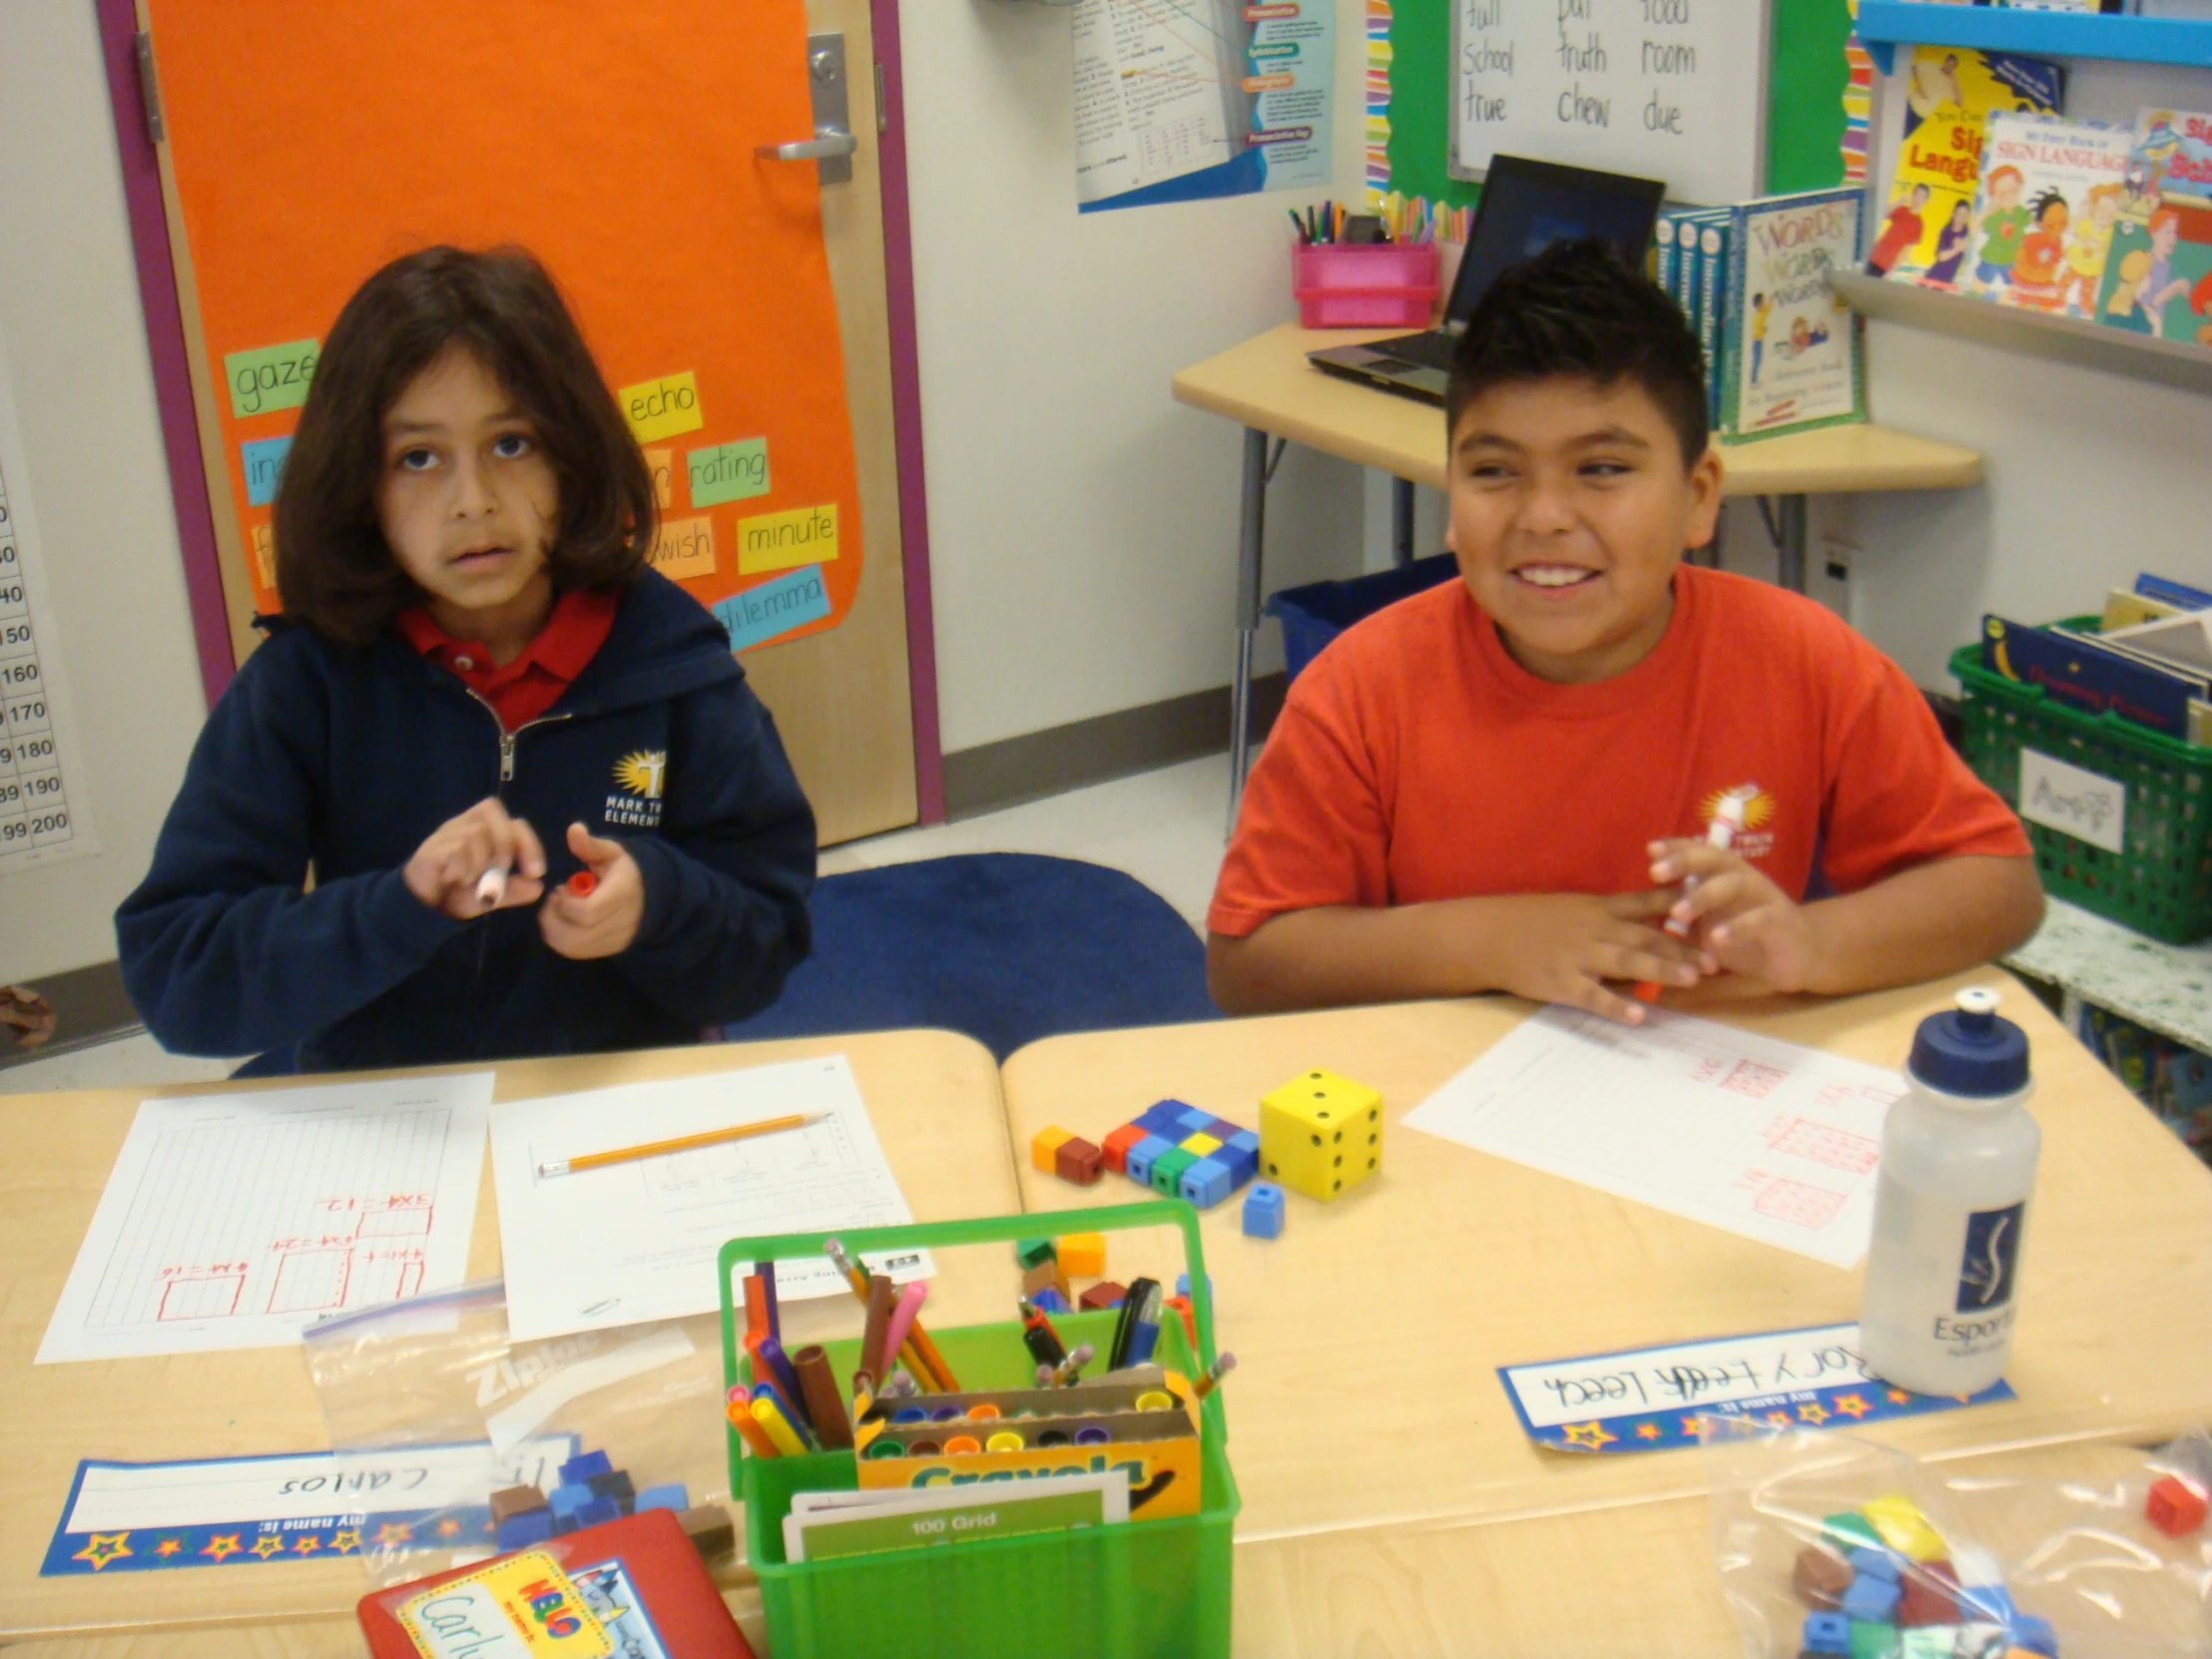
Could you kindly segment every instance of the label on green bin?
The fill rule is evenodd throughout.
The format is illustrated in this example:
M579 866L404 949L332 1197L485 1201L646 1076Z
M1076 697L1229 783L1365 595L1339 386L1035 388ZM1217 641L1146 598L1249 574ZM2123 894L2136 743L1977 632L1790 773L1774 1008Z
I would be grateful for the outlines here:
M804 1528L806 1558L811 1561L891 1550L948 1545L965 1541L1103 1524L1103 1494L1096 1488L1006 1495L943 1508L864 1514L849 1518L813 1517Z

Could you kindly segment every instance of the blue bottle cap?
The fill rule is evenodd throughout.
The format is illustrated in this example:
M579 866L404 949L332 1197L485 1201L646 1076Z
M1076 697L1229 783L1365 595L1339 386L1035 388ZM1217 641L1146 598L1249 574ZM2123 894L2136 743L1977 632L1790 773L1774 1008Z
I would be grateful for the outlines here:
M1975 986L1958 992L1955 1009L1926 1018L1918 1028L1909 1065L1914 1077L1931 1089L1954 1096L1994 1098L2013 1094L2026 1087L2030 1079L2027 1039L2017 1025L1996 1015L1997 993Z

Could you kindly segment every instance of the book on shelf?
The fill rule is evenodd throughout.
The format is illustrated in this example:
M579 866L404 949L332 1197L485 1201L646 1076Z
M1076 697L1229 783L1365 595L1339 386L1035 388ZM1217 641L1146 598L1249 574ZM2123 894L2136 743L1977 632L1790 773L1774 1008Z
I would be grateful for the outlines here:
M1955 287L2017 306L2093 319L2110 248L2126 204L2135 137L2130 128L1997 111L1986 122L1979 183L1970 221L1976 238L1974 252L1956 274Z
M1980 171L1979 161L1987 119L1997 111L2056 116L2062 97L2065 73L2053 62L2015 54L1921 44L1904 70L1903 131L1883 219L1869 228L1868 274L1897 280L1952 286L1971 247L1984 241L1970 222ZM1981 257L2001 269L2008 267L2027 226L2015 225L2008 209L1996 242L1983 248Z

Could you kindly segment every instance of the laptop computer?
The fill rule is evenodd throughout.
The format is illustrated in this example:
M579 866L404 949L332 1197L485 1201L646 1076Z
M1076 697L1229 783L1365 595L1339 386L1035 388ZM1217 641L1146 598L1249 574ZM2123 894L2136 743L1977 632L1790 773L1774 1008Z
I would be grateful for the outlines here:
M1664 190L1664 183L1500 154L1492 157L1441 328L1367 343L1327 348L1308 354L1316 368L1398 394L1442 405L1449 366L1467 318L1498 274L1558 241L1595 237L1612 245L1625 261L1640 266L1652 235Z

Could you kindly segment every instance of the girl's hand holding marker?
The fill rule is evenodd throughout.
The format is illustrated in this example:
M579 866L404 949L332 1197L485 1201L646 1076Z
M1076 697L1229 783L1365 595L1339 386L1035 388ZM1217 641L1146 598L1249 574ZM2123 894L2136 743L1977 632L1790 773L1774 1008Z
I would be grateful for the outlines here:
M410 891L423 904L465 921L498 909L530 905L547 896L538 921L547 945L563 956L583 960L619 954L634 941L644 911L643 879L637 865L618 841L591 835L581 824L570 826L567 847L585 866L548 894L544 847L527 822L511 817L497 799L488 799L435 830L405 866L403 877Z
M407 888L422 904L464 921L493 909L534 903L543 893L546 861L542 845L528 823L511 817L498 799L487 799L433 830L401 871Z

